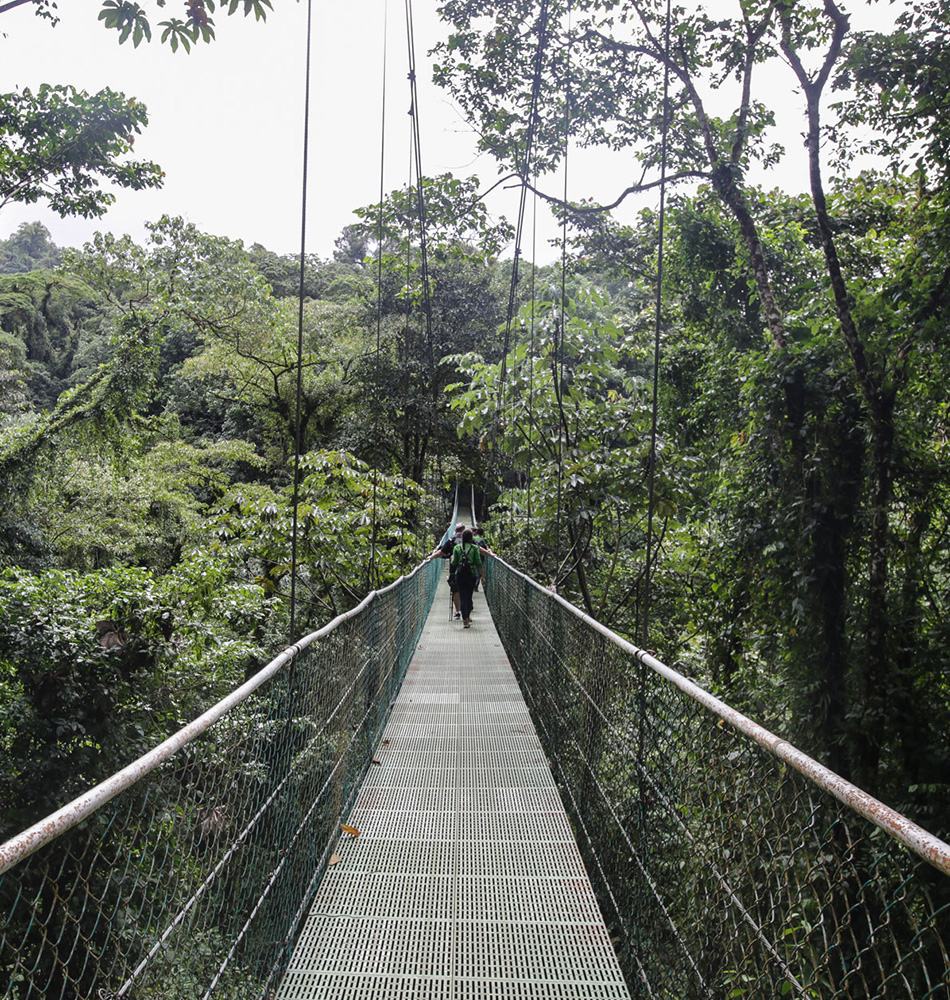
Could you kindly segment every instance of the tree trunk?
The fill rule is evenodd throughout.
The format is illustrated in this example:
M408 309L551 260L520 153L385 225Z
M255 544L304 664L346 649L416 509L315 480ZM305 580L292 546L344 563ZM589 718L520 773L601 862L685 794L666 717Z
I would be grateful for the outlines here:
M814 709L819 738L829 767L843 777L849 778L851 773L845 742L846 732L848 653L847 617L849 580L847 564L848 539L853 529L856 490L848 456L843 456L843 468L831 484L836 496L819 498L814 535L812 539L815 605L819 618L818 636L821 642Z
M827 209L820 168L820 88L806 87L809 127L807 139L812 195L821 242L840 327L865 405L871 437L870 532L868 542L866 653L858 669L856 697L858 717L854 735L855 750L854 779L869 792L875 789L880 753L885 697L884 687L888 666L888 601L889 514L892 498L894 428L893 424L894 392L883 390L870 366L854 321Z
M772 290L764 251L753 216L735 177L732 165L721 163L713 169L713 185L718 195L733 214L738 223L743 240L749 253L753 276L767 325L775 347L781 349L786 346L783 317Z
M876 788L881 744L888 700L889 640L888 592L890 535L889 516L893 490L893 449L894 443L893 398L887 398L880 406L880 411L872 422L872 480L870 500L871 519L868 546L867 639L866 655L859 669L858 698L858 723L856 735L856 777L860 785L873 793Z

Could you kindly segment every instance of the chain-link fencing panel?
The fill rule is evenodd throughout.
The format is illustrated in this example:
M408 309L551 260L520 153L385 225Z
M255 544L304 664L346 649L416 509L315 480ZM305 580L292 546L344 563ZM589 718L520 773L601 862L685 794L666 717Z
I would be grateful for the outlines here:
M683 1000L771 1000L784 997L832 1000L950 1000L950 848L687 682L585 617L565 602L497 560L490 560L488 596L492 614L553 768L633 996ZM917 842L930 863L908 849L898 837Z
M0 995L11 1000L108 1000L118 997L158 1000L269 998L275 989L317 883L328 862L362 775L368 769L437 587L440 565L431 561L389 589L379 592L358 612L302 641L303 650L276 669L277 660L257 676L271 675L200 734L99 808L0 875ZM0 856L8 860L22 846L13 840L0 847ZM33 828L32 839L42 841L45 830Z

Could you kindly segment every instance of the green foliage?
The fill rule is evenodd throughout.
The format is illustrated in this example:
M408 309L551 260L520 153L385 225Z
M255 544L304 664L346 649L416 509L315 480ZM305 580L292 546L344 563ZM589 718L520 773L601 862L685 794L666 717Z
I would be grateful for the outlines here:
M344 253L338 252L334 260L324 261L315 255L305 255L303 294L305 299L319 299L343 302L353 299L374 300L374 287L368 276L364 274L364 253L355 252L355 256L349 257ZM249 253L252 261L269 283L275 296L296 298L300 291L300 260L298 254L279 255L256 243L251 246Z
M665 48L663 5L639 2L625 8L595 0L570 13L563 3L502 5L489 0L452 0L439 8L454 30L437 49L436 81L450 88L503 168L526 174L523 158L529 129L537 146L531 172L551 171L564 153L564 122L574 143L632 150L644 166L644 179L618 196L644 189L660 155L663 75L670 78L668 182L704 176L710 189L671 208L678 252L669 256L667 317L683 327L672 343L674 423L683 427L683 442L701 454L698 498L720 512L727 572L697 563L696 585L711 587L715 616L698 627L716 649L712 673L729 688L776 614L756 598L780 599L795 628L771 627L778 640L767 645L790 679L792 712L818 753L870 790L901 786L888 773L920 722L899 691L914 686L893 643L901 636L899 494L916 478L915 431L923 425L930 441L938 410L923 420L918 391L909 389L918 360L926 369L941 352L932 338L945 329L950 275L943 194L873 177L844 180L829 193L820 150L843 141L820 117L824 92L843 63L848 17L836 5L736 4L712 17L701 8L677 9L669 50ZM839 109L844 120L877 128L865 147L937 164L944 137L938 115L946 44L943 6L926 2L906 8L892 37L858 39L840 83L856 83L858 95ZM767 139L771 118L759 68L780 58L802 92L810 197L797 199L749 190L743 176L755 159L769 165L782 152ZM644 212L638 231L585 220L598 206L583 204L564 208L582 226L576 248L601 266L632 265L651 280L650 216ZM754 621L738 629L729 624L747 613ZM762 357L763 347L780 352L781 358ZM687 537L682 552L700 553Z
M511 236L511 226L504 220L493 222L477 197L477 179L460 180L448 174L422 181L426 215L427 265L424 272L418 248L419 206L414 188L391 192L381 205L367 206L355 211L362 221L347 228L338 246L341 259L353 260L360 253L382 276L378 295L367 299L363 322L368 329L379 332L380 356L367 354L354 372L367 389L361 429L354 429L352 448L386 469L395 465L416 482L422 481L431 455L451 452L458 447L455 431L444 404L442 390L454 377L454 369L442 358L472 350L496 358L500 344L497 329L503 315L504 287L491 259Z
M161 186L163 175L160 167L151 162L126 160L135 137L148 122L145 105L107 88L92 95L73 87L42 84L35 93L29 89L0 96L0 208L11 202L31 204L46 198L51 208L62 216L79 215L89 218L103 216L116 197L99 186L101 181L136 190Z
M430 178L423 178L421 195L425 212L426 235L431 251L437 260L459 255L482 260L496 256L514 235L511 225L504 219L494 223L479 195L479 181L477 177L459 178L448 173ZM371 205L356 210L355 214L364 221L346 228L345 236L348 241L359 240L367 258L376 256L376 245L381 230L383 250L388 254L404 255L408 247L417 241L420 227L419 210L419 190L415 187L406 187L390 193L381 205Z
M62 394L52 410L28 423L0 432L0 492L9 510L17 495L23 498L40 469L38 458L58 446L68 433L73 439L115 444L121 441L130 422L145 403L154 377L150 346L131 340L120 345L113 359L85 383Z
M612 2L588 2L570 16L567 2L502 4L496 0L449 0L438 7L441 17L453 25L448 38L436 46L435 82L448 88L472 121L477 122L480 145L508 169L524 173L522 162L527 130L532 128L535 144L533 169L543 176L555 167L564 153L564 122L569 119L570 137L582 145L602 145L614 150L632 148L647 169L659 164L664 68L669 65L672 117L668 158L671 177L680 179L727 166L744 168L752 158L771 164L782 150L765 139L773 118L767 103L735 84L751 78L757 65L775 53L772 5L735 4L730 11L677 8L670 56L663 47L665 6L653 2L639 3L620 14ZM528 121L539 58L538 116Z
M180 47L190 53L192 44L215 40L215 25L212 16L217 9L228 16L240 11L246 17L253 14L257 21L265 20L268 11L274 9L270 0L186 0L186 18L170 18L157 23L157 27L162 28L161 43L168 43L173 52ZM153 8L164 9L168 0L151 0L144 4L129 0L103 0L98 18L106 29L116 31L120 45L131 39L135 48L143 41L152 42ZM31 0L37 15L57 23L58 19L54 12L57 5L53 0Z
M203 234L194 225L167 216L148 226L149 236L145 246L138 246L128 238L99 233L82 251L68 251L65 262L71 274L80 278L100 297L100 323L117 344L133 339L150 352L154 375L158 375L157 390L147 401L150 413L160 414L174 388L173 372L192 354L203 340L238 339L243 335L258 336L257 330L268 330L273 324L276 304L266 283L239 242Z
M0 330L0 413L6 414L17 413L28 406L28 398L26 393L24 376L26 368L25 348L19 338Z
M149 234L145 246L139 247L129 238L100 233L80 251L67 252L66 266L104 296L117 317L125 318L138 329L155 329L165 337L184 326L211 331L265 319L270 291L240 242L205 234L182 219L165 216L147 226Z
M12 274L30 271L38 268L47 269L54 268L61 262L62 252L52 241L48 230L41 222L22 223L15 232L5 240L0 240L0 273Z
M369 589L394 579L412 567L428 549L427 539L418 540L413 533L423 496L419 486L408 480L375 472L365 463L343 451L315 451L301 457L298 511L297 585L309 622L318 623L359 601ZM246 573L269 593L288 593L292 556L293 486L278 491L259 484L238 484L223 497L208 525L211 550L242 561Z
M204 349L184 361L174 405L182 407L182 419L189 419L182 396L190 390L224 410L224 420L243 420L243 433L256 442L273 468L281 468L294 450L297 423L298 327L298 304L290 299L268 301L266 312L257 314L251 323L212 327L202 334ZM304 306L303 353L301 359L300 446L306 450L332 437L360 390L350 374L356 358L367 350L367 336L358 324L360 310L354 306L316 300Z
M480 435L484 448L493 442L527 481L525 488L503 492L491 536L535 575L576 593L588 611L606 622L635 631L640 562L645 539L646 477L650 453L651 387L641 374L645 358L634 336L617 324L608 300L593 289L582 289L568 305L569 316L562 335L560 310L557 297L524 306L520 319L526 327L534 315L533 352L530 339L512 350L503 369L472 354L455 359L466 381L450 387L453 408L460 414L459 433ZM684 495L676 470L678 463L663 441L657 445L662 458L656 506L662 521L676 517ZM510 527L506 516L519 515Z
M947 377L938 341L946 325L944 200L927 196L914 185L868 174L837 185L830 197L840 261L849 270L852 314L871 365L895 404L888 424L874 422L855 377L853 360L840 336L813 226L801 199L758 195L768 226L762 228L773 271L789 276L782 292L789 346L779 355L761 352L762 337L748 337L741 295L728 295L738 271L720 220L702 196L674 209L668 286L682 333L665 349L667 416L681 442L703 456L694 485L703 515L680 538L683 579L691 594L693 635L706 638L683 653L696 672L706 669L731 703L742 703L842 773L858 776L892 802L906 802L904 784L930 757L919 750L925 739L935 760L944 760L948 747L935 730L946 725L948 705L934 658L943 642L942 619L922 582L942 560L935 523L943 523L943 406L932 390ZM870 526L875 515L874 490L880 473L874 439L888 425L893 431L893 500L889 502L886 557L891 568L886 587L887 665L868 680ZM921 795L909 806L916 815L936 815L934 801ZM877 765L866 768L868 731L872 730ZM906 621L914 621L915 639L907 637ZM932 692L924 702L911 693Z
M35 487L26 510L30 522L41 532L57 565L83 571L116 564L143 564L162 572L176 565L203 521L204 511L230 488L236 466L248 471L262 464L249 444L239 441L208 441L190 445L180 440L164 440L147 449L130 443L122 456L85 449L73 452L62 451L48 466L43 482Z
M0 579L0 682L4 717L0 745L0 793L5 836L16 832L167 736L244 678L245 669L269 652L271 609L259 587L235 580L227 562L195 552L171 573L159 578L143 568L116 568L88 574L57 570L35 575L10 569Z
M944 3L929 0L921 3L906 4L896 17L896 30L889 34L865 32L850 39L845 62L836 80L836 88L854 88L854 98L840 102L837 107L841 120L856 129L842 150L846 158L855 151L872 152L888 157L896 171L916 168L939 175L943 181L950 158L950 132L948 128L944 96L950 87L950 15Z
M0 485L6 498L4 534L8 560L28 541L20 529L30 528L29 547L35 550L35 533L46 534L48 549L71 565L87 566L148 555L155 565L166 566L187 536L197 508L183 481L173 484L150 459L140 462L149 445L137 441L144 412L159 413L174 384L171 374L203 337L237 337L244 330L270 327L276 303L240 245L202 235L194 227L166 218L153 225L148 246L139 248L130 239L99 235L86 249L67 253L68 276L40 271L0 278L6 293L3 319L25 342L24 375L33 374L34 402L41 408L64 384L79 382L58 396L49 410L0 432ZM96 308L95 320L78 331L77 304ZM80 363L102 359L93 374L81 381ZM16 382L8 379L8 409L17 404ZM47 492L33 490L41 472L50 473ZM258 462L247 449L241 458L246 472ZM146 527L139 548L134 540L136 522ZM90 326L97 332L93 339L84 336ZM215 500L210 491L200 502Z
M27 379L32 407L46 411L54 406L59 396L82 376L84 342L95 326L93 301L96 296L88 286L62 272L37 269L0 276L0 329L8 332L22 343L24 356L22 368Z

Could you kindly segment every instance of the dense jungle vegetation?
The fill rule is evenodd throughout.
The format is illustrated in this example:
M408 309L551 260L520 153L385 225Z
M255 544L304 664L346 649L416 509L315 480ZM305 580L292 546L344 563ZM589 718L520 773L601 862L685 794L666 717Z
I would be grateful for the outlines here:
M908 5L891 35L855 35L836 5L738 2L727 17L682 12L668 50L649 6L580 2L570 27L561 6L452 0L441 7L449 28L436 54L436 78L464 108L503 170L533 181L570 224L565 266L520 264L507 356L505 352L513 227L482 209L477 180L440 176L425 180L431 313L425 316L415 192L395 190L340 234L333 259L308 258L304 266L300 585L306 625L318 625L419 561L443 526L445 489L459 476L481 488L493 547L608 625L641 642L659 217L653 202L626 225L587 202L559 206L542 181L563 156L564 100L570 100L571 142L605 145L641 159L649 191L657 173L664 70L671 82L655 515L658 541L649 640L662 658L941 836L950 831L950 589L950 498L947 323L950 304L950 212L947 171L950 16L943 1ZM0 835L10 835L152 746L265 663L287 640L299 261L160 218L142 246L104 232L82 249L57 248L42 225L26 225L0 245ZM762 64L779 62L801 94L811 173L795 194L749 184L749 165L777 160ZM38 155L16 139L36 117L115 98L64 91L1 96L0 201L44 197L30 173ZM142 124L134 115L114 123L114 146L87 150L102 163L128 151L121 141ZM105 210L82 186L59 192L63 212ZM112 175L130 187L158 183L154 163ZM728 115L713 114L710 96L732 86L738 97ZM530 163L524 131L533 92L538 105ZM369 574L374 502L380 552Z

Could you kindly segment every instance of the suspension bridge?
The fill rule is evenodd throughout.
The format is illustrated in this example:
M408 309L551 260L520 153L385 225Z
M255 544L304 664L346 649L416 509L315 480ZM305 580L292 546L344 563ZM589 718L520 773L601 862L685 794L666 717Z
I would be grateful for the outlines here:
M439 560L431 560L285 651L241 688L149 754L0 848L1 955L2 995L11 998L247 998L297 1000L349 996L367 998L883 998L950 999L950 847L846 782L495 557L470 630L452 620Z

